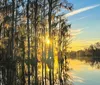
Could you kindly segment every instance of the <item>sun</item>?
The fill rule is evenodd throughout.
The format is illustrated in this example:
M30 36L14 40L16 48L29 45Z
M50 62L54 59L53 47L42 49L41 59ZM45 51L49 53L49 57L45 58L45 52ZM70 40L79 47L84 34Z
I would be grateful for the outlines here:
M46 38L46 43L49 44L50 44L50 40L47 36Z

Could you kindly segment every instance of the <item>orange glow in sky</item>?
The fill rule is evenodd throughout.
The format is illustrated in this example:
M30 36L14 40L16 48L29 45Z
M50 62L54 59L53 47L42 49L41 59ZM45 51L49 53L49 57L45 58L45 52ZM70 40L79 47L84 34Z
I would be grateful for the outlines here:
M89 47L91 44L95 44L95 43L100 41L98 40L93 40L89 41L81 40L74 40L76 41L73 40L71 44L70 43L69 48L70 46L69 51L73 51L82 50Z

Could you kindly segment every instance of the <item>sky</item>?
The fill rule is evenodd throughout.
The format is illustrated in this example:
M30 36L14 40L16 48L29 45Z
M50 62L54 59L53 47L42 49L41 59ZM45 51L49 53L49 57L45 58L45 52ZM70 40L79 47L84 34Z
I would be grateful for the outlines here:
M65 10L63 11L67 14L64 15L64 18L68 18L68 23L71 23L72 24L71 33L73 35L72 42L70 45L71 48L69 49L75 51L86 48L91 44L93 44L100 41L100 0L67 0L72 3L73 3L74 7L74 8L73 12L70 12L70 13L66 10L65 12Z

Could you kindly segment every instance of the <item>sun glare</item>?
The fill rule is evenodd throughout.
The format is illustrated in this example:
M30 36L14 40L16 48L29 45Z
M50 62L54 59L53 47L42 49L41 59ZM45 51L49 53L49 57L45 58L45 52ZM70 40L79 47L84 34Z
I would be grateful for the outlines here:
M46 37L46 43L49 44L50 44L50 41L48 37Z

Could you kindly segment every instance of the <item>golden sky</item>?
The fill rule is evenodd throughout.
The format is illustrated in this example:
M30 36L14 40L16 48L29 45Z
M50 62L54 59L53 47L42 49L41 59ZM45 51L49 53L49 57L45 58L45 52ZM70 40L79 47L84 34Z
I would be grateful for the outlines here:
M69 46L69 50L75 51L89 47L91 44L95 44L96 42L100 42L100 40L90 40L92 41L84 40L73 40L71 44Z

